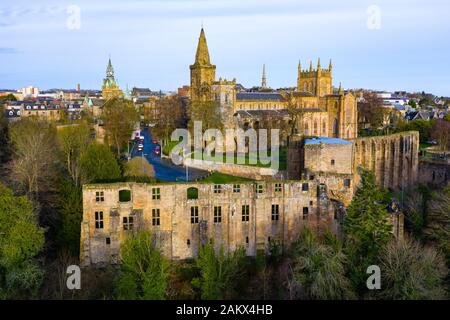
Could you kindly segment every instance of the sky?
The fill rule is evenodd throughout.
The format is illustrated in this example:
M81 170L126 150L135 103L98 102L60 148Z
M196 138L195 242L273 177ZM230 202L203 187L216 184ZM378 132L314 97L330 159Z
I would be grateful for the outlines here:
M262 65L266 64L268 86L275 88L296 85L297 65L300 60L303 68L308 68L310 59L315 67L319 56L324 68L332 58L334 85L346 88L362 88L392 91L396 90L423 91L450 97L450 0L308 0L128 0L82 0L60 1L0 0L0 88L15 89L31 85L44 89L57 88L75 88L79 82L82 89L100 89L104 78L109 55L112 60L119 85L123 88L135 86L167 91L189 84L189 65L193 63L200 29L204 26L212 63L217 65L216 77L234 79L248 88L261 83Z

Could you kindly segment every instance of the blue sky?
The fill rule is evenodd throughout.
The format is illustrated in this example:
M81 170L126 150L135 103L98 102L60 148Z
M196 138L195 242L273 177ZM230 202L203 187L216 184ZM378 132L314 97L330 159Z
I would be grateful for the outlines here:
M78 82L82 88L100 89L110 53L116 73L116 77L121 87L129 86L148 87L155 90L173 90L189 82L189 66L194 60L196 46L202 22L205 28L212 62L217 65L217 77L234 78L248 88L261 82L262 64L266 64L268 83L271 87L293 86L296 82L298 60L306 69L311 58L315 65L319 56L323 65L327 67L329 59L333 59L334 84L341 82L344 88L369 88L381 90L395 90L424 91L450 96L450 2L445 0L350 0L346 1L326 0L162 0L158 1L120 0L45 1L1 0L0 7L0 88L17 88L33 84L41 88L74 88ZM81 9L80 29L68 28L71 14L66 11L73 4ZM370 24L380 28L368 28Z

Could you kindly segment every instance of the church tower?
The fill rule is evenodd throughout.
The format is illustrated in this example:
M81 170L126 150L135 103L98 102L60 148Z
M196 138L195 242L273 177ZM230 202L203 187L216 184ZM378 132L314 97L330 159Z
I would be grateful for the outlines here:
M194 64L190 66L191 78L191 85L190 89L191 101L206 101L211 99L211 86L215 79L215 74L216 66L211 64L210 59L207 43L204 30L202 27L198 43L196 55Z
M123 93L116 82L114 75L114 71L110 57L109 59L106 72L106 77L103 81L102 91L102 95L104 99L108 99L116 97L123 97Z
M298 68L297 87L297 91L302 92L308 93L314 96L318 97L322 97L333 93L332 84L332 65L330 60L329 68L327 69L322 68L319 57L316 69L313 69L312 61L311 63L310 61L309 70L302 70L299 61Z

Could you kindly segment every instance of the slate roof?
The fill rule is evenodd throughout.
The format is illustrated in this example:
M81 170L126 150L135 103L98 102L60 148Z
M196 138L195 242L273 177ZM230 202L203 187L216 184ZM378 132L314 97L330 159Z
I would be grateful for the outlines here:
M282 94L269 92L270 93L260 92L240 92L236 93L236 100L242 100L263 101L282 101L282 96L280 95Z

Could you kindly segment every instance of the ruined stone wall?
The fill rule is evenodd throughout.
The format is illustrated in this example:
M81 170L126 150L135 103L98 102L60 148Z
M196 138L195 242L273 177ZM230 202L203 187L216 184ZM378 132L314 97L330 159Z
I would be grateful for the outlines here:
M419 167L419 182L424 184L428 184L434 186L444 186L448 184L450 180L450 163L443 161L437 161L430 159L421 159Z
M267 249L269 241L277 241L284 247L296 239L301 228L310 222L315 226L324 226L336 230L333 211L323 210L319 211L318 191L317 184L313 181L279 182L269 182L259 181L249 183L216 185L187 183L179 184L154 184L122 183L87 185L83 186L83 218L81 228L81 244L80 257L82 265L117 263L120 255L120 245L131 232L143 228L152 232L158 240L164 254L171 259L184 259L196 256L202 243L213 241L217 250L221 245L226 250L234 250L240 246L244 247L248 255L254 256L259 249ZM131 190L131 202L119 202L119 190ZM159 209L160 219L159 227L152 224L152 209ZM95 212L103 212L103 228L96 228ZM134 225L132 230L124 230L124 218L134 217ZM198 222L191 224L191 207L198 207ZM198 192L198 199L188 199L187 192L188 188L196 188ZM214 207L221 207L221 223L214 222ZM242 220L242 208L245 204L249 206L249 221ZM278 205L278 220L272 220L272 205ZM153 199L154 188L159 189L160 199ZM103 192L103 201L97 201L99 192ZM235 192L238 186L240 192Z
M375 172L377 182L380 186L394 190L411 187L418 181L418 168L419 162L418 158L419 142L419 133L415 131L410 131L390 135L361 138L355 139L354 160L354 172L356 172L360 166ZM355 184L359 184L359 176L355 173Z

